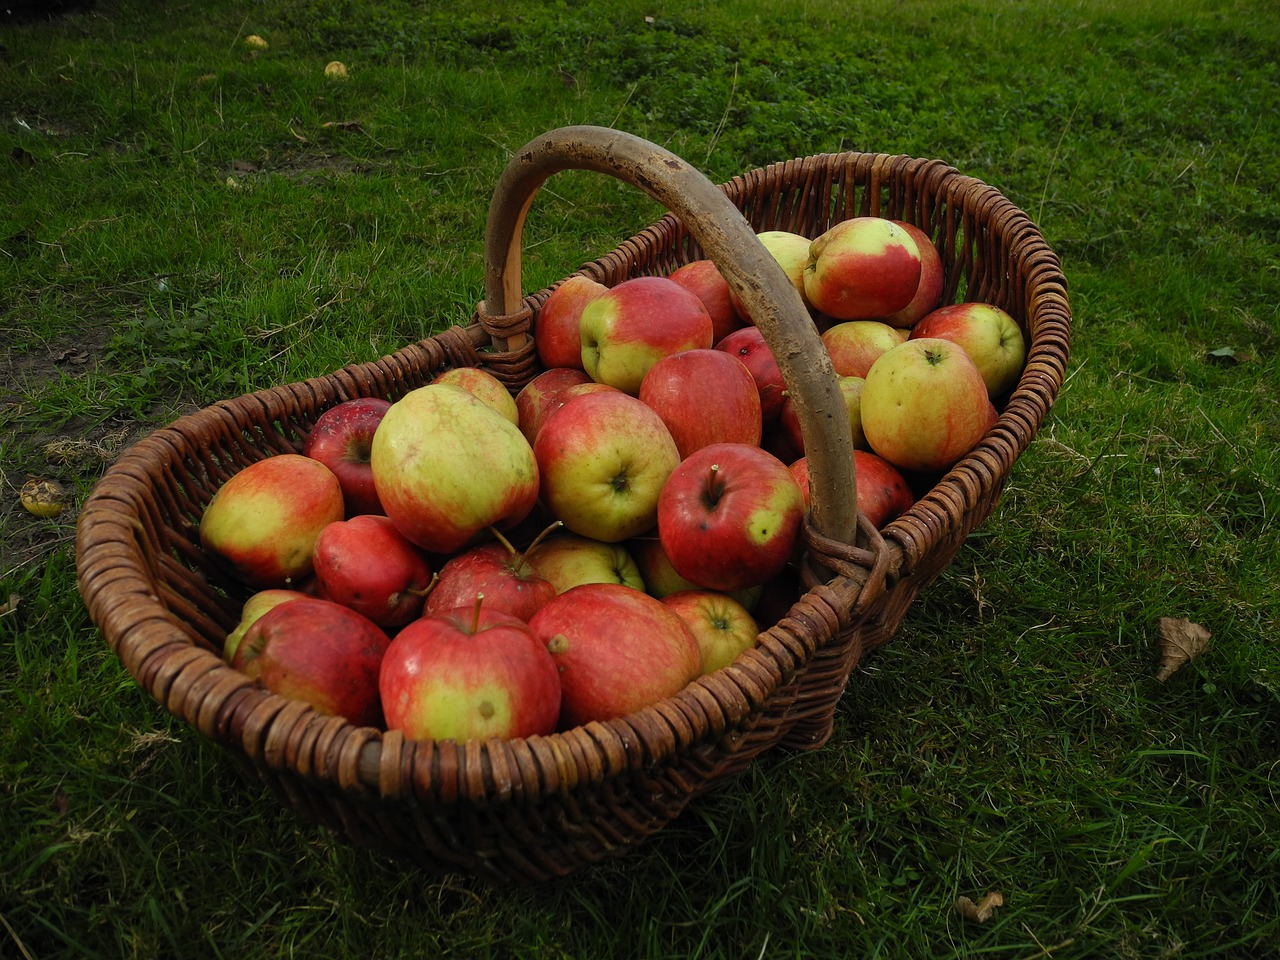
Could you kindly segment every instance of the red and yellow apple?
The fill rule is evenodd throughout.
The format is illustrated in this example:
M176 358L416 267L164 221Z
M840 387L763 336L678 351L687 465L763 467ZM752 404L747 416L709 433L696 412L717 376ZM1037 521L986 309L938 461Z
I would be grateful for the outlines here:
M893 221L878 217L855 217L834 224L811 243L804 278L808 302L818 311L837 320L867 320L886 317L906 307L918 291L921 269L921 257L915 241L907 231Z
M883 318L884 322L896 328L910 328L929 312L937 308L940 302L945 280L944 267L940 254L927 233L919 227L906 221L893 221L908 233L916 243L921 262L921 271L916 293L908 304L900 310Z
M744 651L756 645L760 627L745 606L727 594L717 591L695 589L672 593L662 598L662 602L679 614L695 637L699 648L702 674L708 674L725 667Z
M785 381L770 347L760 329L754 326L748 326L735 331L716 343L715 349L729 353L738 358L746 367L755 381L760 398L762 424L765 431L777 423L784 397Z
M438 384L447 384L458 387L472 394L512 423L518 425L519 417L514 398L506 386L493 375L477 367L463 366L448 369L437 375L432 382Z
M736 356L726 351L707 348L686 351L660 359L646 372L637 397L657 413L669 430L682 459L701 447L718 442L736 442L758 445L761 437L762 421L759 392L752 374Z
M865 450L854 450L854 461L858 508L878 530L907 511L914 504L914 495L903 474L884 458ZM809 506L810 488L807 458L802 457L791 464L790 468L802 491L806 510Z
M616 583L645 592L646 583L638 566L627 545L615 542L606 542L570 533L563 533L547 538L529 550L525 556L537 573L551 583L556 593L562 593L575 586L585 583Z
M908 331L892 327L880 321L870 320L837 322L819 336L828 354L837 375L865 378L867 372L876 359L885 352L908 338Z
M1021 329L1012 316L1000 308L986 303L967 302L938 308L921 319L911 331L911 337L915 339L933 337L949 340L960 345L979 370L987 387L989 397L995 399L1004 395L1016 382L1023 368L1026 354L1025 339Z
M669 278L695 294L703 303L712 319L713 331L713 342L717 342L729 333L745 325L745 321L737 311L727 282L713 261L705 258L685 264L669 274Z

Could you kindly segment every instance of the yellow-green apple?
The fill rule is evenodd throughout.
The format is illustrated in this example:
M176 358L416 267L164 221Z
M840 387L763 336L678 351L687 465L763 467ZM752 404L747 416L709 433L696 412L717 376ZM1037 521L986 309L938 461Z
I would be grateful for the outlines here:
M382 662L379 685L388 730L401 730L407 738L425 740L507 739L553 733L560 711L560 682L556 667L544 644L537 640L526 623L513 615L485 608L482 599L460 608L424 616L402 629L391 643Z
M614 542L606 542L570 533L550 536L529 550L526 555L529 562L539 574L551 582L556 593L562 593L575 586L585 583L615 583L642 591L646 591L646 583L636 562L626 545Z
M658 359L684 350L709 347L713 345L713 324L707 309L697 296L666 276L639 276L619 283L586 305L581 315L582 365L594 381L608 384L634 396L646 372Z
M796 544L804 512L802 493L786 464L757 446L728 443L706 446L681 462L664 485L658 507L658 533L670 562L682 576L701 587L729 592L764 583L784 569Z
M312 552L316 538L325 526L344 517L344 500L340 483L331 470L319 461L301 454L279 454L251 463L222 483L206 507L198 527L202 546L225 562L244 583L256 588L287 587L312 573Z
M712 319L713 331L713 342L717 342L730 332L743 326L746 322L737 311L727 282L713 261L705 258L685 264L669 274L669 278L695 294L703 303Z
M883 353L907 339L908 331L892 327L883 322L871 320L843 321L830 327L819 336L831 359L832 365L838 376L853 376L865 378L867 372L876 359Z
M805 290L809 303L820 312L838 320L865 320L886 317L908 306L918 289L921 269L921 258L916 242L906 230L890 220L878 217L858 217L835 223L811 243L805 273Z
M537 639L547 647L559 671L562 689L561 729L625 715L666 697L673 696L699 675L701 663L697 640L679 615L654 597L619 584L589 583L569 589L541 608L528 624Z
M617 389L580 395L569 400L544 422L533 446L541 479L541 500L554 516L563 521L567 530L601 541L620 542L654 526L661 487L680 459L674 439L658 414L638 399Z
M663 358L652 366L641 383L638 398L656 412L668 428L682 459L701 447L718 442L735 442L759 445L762 431L762 418L759 392L752 374L733 353L707 348L686 351Z
M477 367L463 366L446 370L437 375L432 382L438 384L448 384L462 389L472 394L512 423L518 425L518 412L514 398L506 386L493 375Z
M343 401L323 412L308 433L303 450L304 454L325 464L336 475L343 492L346 517L362 514L380 514L384 512L376 492L370 462L370 450L373 436L391 402L387 399L370 397Z
M354 609L385 629L393 630L421 616L426 592L432 581L432 570L422 550L403 535L389 518L379 515L359 515L327 525L317 538L312 554L317 596Z
M901 472L884 458L865 450L854 450L854 461L858 508L878 530L907 511L914 504L914 496L907 481ZM791 464L790 468L802 491L806 509L809 505L810 488L807 459L802 457Z
M861 396L865 381L863 377L849 376L838 376L837 385L844 400L850 423L853 447L866 449L866 443L861 424ZM792 449L803 455L804 443L802 430L796 407L789 396L784 401L780 417L780 426L785 431Z
M607 291L606 286L582 274L574 274L557 286L549 295L537 313L534 330L537 354L543 366L549 368L564 367L582 369L580 326L582 312L587 304Z
M553 367L537 375L518 392L515 398L518 416L518 425L531 446L543 420L551 407L554 396L565 387L593 382L581 367Z
M924 316L939 306L945 278L943 262L936 247L927 233L919 227L906 221L893 221L906 231L916 243L921 258L921 272L916 292L911 301L900 310L883 318L886 323L897 328L910 328Z
M911 338L934 337L949 340L961 346L980 371L991 399L1001 397L1016 383L1025 362L1026 347L1022 330L1012 316L1000 308L986 303L968 302L938 308L921 319L911 331Z
M807 306L809 301L805 291L804 275L808 260L811 243L810 239L794 232L775 230L759 232L756 237L783 269L784 274L788 277ZM732 294L731 298L735 309L739 315L749 322L753 322L737 294Z
M694 635L699 647L702 674L709 674L726 666L744 651L756 645L760 629L748 609L728 594L716 591L694 589L672 593L662 598L662 602L679 614Z
M759 328L748 326L735 331L716 343L715 349L730 353L738 358L746 367L755 381L760 398L762 424L765 431L778 422L785 389L785 382L771 349Z
M309 596L298 590L279 588L270 588L253 593L241 606L241 617L236 626L229 632L224 641L223 656L228 663L232 661L236 650L244 634L253 623L269 610L282 603Z
M252 623L243 636L232 659L231 665L278 695L307 702L320 713L343 717L357 726L379 726L382 721L378 684L379 668L390 641L386 632L361 614L345 606L321 598L305 597L274 606Z
M907 340L882 355L868 371L862 397L862 424L870 449L902 470L928 472L946 469L968 453L987 431L989 400L981 373L959 345L936 337Z
M377 491L388 516L407 538L432 553L450 554L471 543L479 533L494 525L503 528L519 523L536 505L539 486L538 466L531 447L517 426L473 395L454 386L430 384L408 392L387 411L372 443L371 458Z
M474 603L477 596L483 596L485 610L507 613L525 622L546 602L557 593L555 586L535 568L528 558L529 551L538 548L537 540L524 551L519 550L500 532L494 530L496 542L479 545L454 556L443 565L425 604L426 614L436 614ZM545 533L561 526L557 520Z

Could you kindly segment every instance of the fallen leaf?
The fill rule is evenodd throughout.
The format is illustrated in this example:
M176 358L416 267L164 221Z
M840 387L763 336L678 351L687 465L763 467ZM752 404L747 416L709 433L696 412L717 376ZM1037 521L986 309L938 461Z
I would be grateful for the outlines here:
M1229 345L1208 351L1205 355L1205 359L1210 362L1229 365L1236 365L1251 362L1253 358L1251 354L1237 350Z
M79 349L72 348L64 350L56 356L54 361L56 365L82 365L87 364L90 358L88 353Z
M956 909L964 919L980 924L987 922L993 915L996 908L1003 906L1004 902L1002 893L998 891L992 891L976 903L967 896L958 897L955 904Z
M1157 622L1160 647L1160 667L1155 679L1164 682L1182 667L1207 649L1211 633L1203 625L1179 618L1161 617Z
M364 132L361 124L357 121L328 121L321 124L323 129L331 129L348 130L358 132Z

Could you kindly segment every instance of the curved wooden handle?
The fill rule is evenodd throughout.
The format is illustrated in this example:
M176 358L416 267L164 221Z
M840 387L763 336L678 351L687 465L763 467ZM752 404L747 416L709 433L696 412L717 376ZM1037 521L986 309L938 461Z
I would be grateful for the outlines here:
M800 419L809 467L813 526L824 536L852 545L858 525L850 423L832 365L800 296L772 255L762 246L739 210L708 178L671 152L639 137L604 127L574 126L551 130L517 150L497 182L488 213L485 247L486 312L493 315L514 315L522 306L521 242L525 218L538 190L552 174L570 169L601 172L633 185L676 214L741 299L775 356Z

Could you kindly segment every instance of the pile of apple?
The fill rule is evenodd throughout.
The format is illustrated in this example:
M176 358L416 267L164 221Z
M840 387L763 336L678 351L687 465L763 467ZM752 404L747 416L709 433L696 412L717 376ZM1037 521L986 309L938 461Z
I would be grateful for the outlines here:
M536 344L544 370L515 396L481 368L454 368L400 398L345 400L319 416L300 454L275 455L248 466L221 485L200 520L201 543L252 591L223 650L228 662L273 691L310 702L317 710L421 739L507 738L543 734L632 712L733 661L797 597L794 569L808 497L804 436L770 348L711 260L699 260L664 276L640 276L608 287L576 274L555 289L538 314ZM846 401L853 437L859 509L879 527L889 522L983 437L1025 362L1024 334L1008 313L985 303L940 306L943 263L928 236L909 223L862 216L839 223L815 240L777 230L758 235L809 307Z

